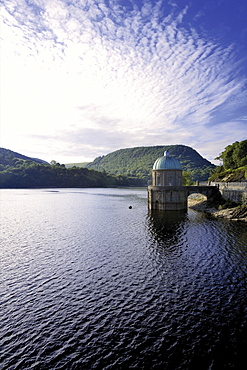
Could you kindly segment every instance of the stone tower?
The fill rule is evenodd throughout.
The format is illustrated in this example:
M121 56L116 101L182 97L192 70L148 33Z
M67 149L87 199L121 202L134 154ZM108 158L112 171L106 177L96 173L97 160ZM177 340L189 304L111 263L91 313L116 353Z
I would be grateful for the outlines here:
M148 187L148 204L150 210L187 210L187 195L186 188L182 184L182 170L181 166L179 162L176 158L172 156L166 151L162 157L158 158L155 162L153 166L152 175L152 185Z

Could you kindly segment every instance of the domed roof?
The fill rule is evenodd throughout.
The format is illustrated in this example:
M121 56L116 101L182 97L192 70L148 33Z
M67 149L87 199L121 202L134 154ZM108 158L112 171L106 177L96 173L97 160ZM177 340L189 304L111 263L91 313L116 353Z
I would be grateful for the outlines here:
M166 150L164 153L164 156L161 157L156 160L153 166L153 170L173 169L177 169L182 170L181 166L178 160L174 157L170 156L170 155Z

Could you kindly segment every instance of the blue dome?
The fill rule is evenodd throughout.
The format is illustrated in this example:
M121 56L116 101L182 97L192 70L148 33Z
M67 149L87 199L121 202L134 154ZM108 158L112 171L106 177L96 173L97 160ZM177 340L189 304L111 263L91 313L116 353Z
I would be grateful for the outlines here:
M174 157L170 156L170 154L166 151L165 153L164 151L164 156L161 157L156 160L153 166L153 170L158 170L171 169L175 169L182 170L181 166L178 160Z

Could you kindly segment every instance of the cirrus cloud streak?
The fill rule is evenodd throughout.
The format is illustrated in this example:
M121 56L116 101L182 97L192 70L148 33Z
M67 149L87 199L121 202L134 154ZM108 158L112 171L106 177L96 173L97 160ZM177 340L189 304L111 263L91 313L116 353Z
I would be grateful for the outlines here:
M8 0L3 5L3 28L2 87L3 103L2 116L4 145L16 145L10 149L32 153L38 145L41 156L49 160L57 155L59 161L88 160L116 149L138 145L183 144L192 146L210 159L216 156L227 144L244 138L243 122L239 112L243 113L246 96L246 76L241 73L241 61L236 59L234 45L222 46L212 38L207 39L184 21L190 8L169 7L169 2L152 3L146 0L141 7L129 2L120 7L114 0L107 3L103 1L41 1ZM231 131L229 121L235 127ZM47 153L51 154L52 158L47 158Z

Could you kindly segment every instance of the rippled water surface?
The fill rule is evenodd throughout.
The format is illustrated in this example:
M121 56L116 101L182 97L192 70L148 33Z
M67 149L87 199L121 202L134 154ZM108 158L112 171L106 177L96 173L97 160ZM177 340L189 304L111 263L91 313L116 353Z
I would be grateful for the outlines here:
M45 189L39 190L2 190L1 195L1 310L0 333L0 369L216 369L244 369L242 363L247 357L247 228L245 224L206 219L203 214L191 211L186 214L148 214L146 189Z

